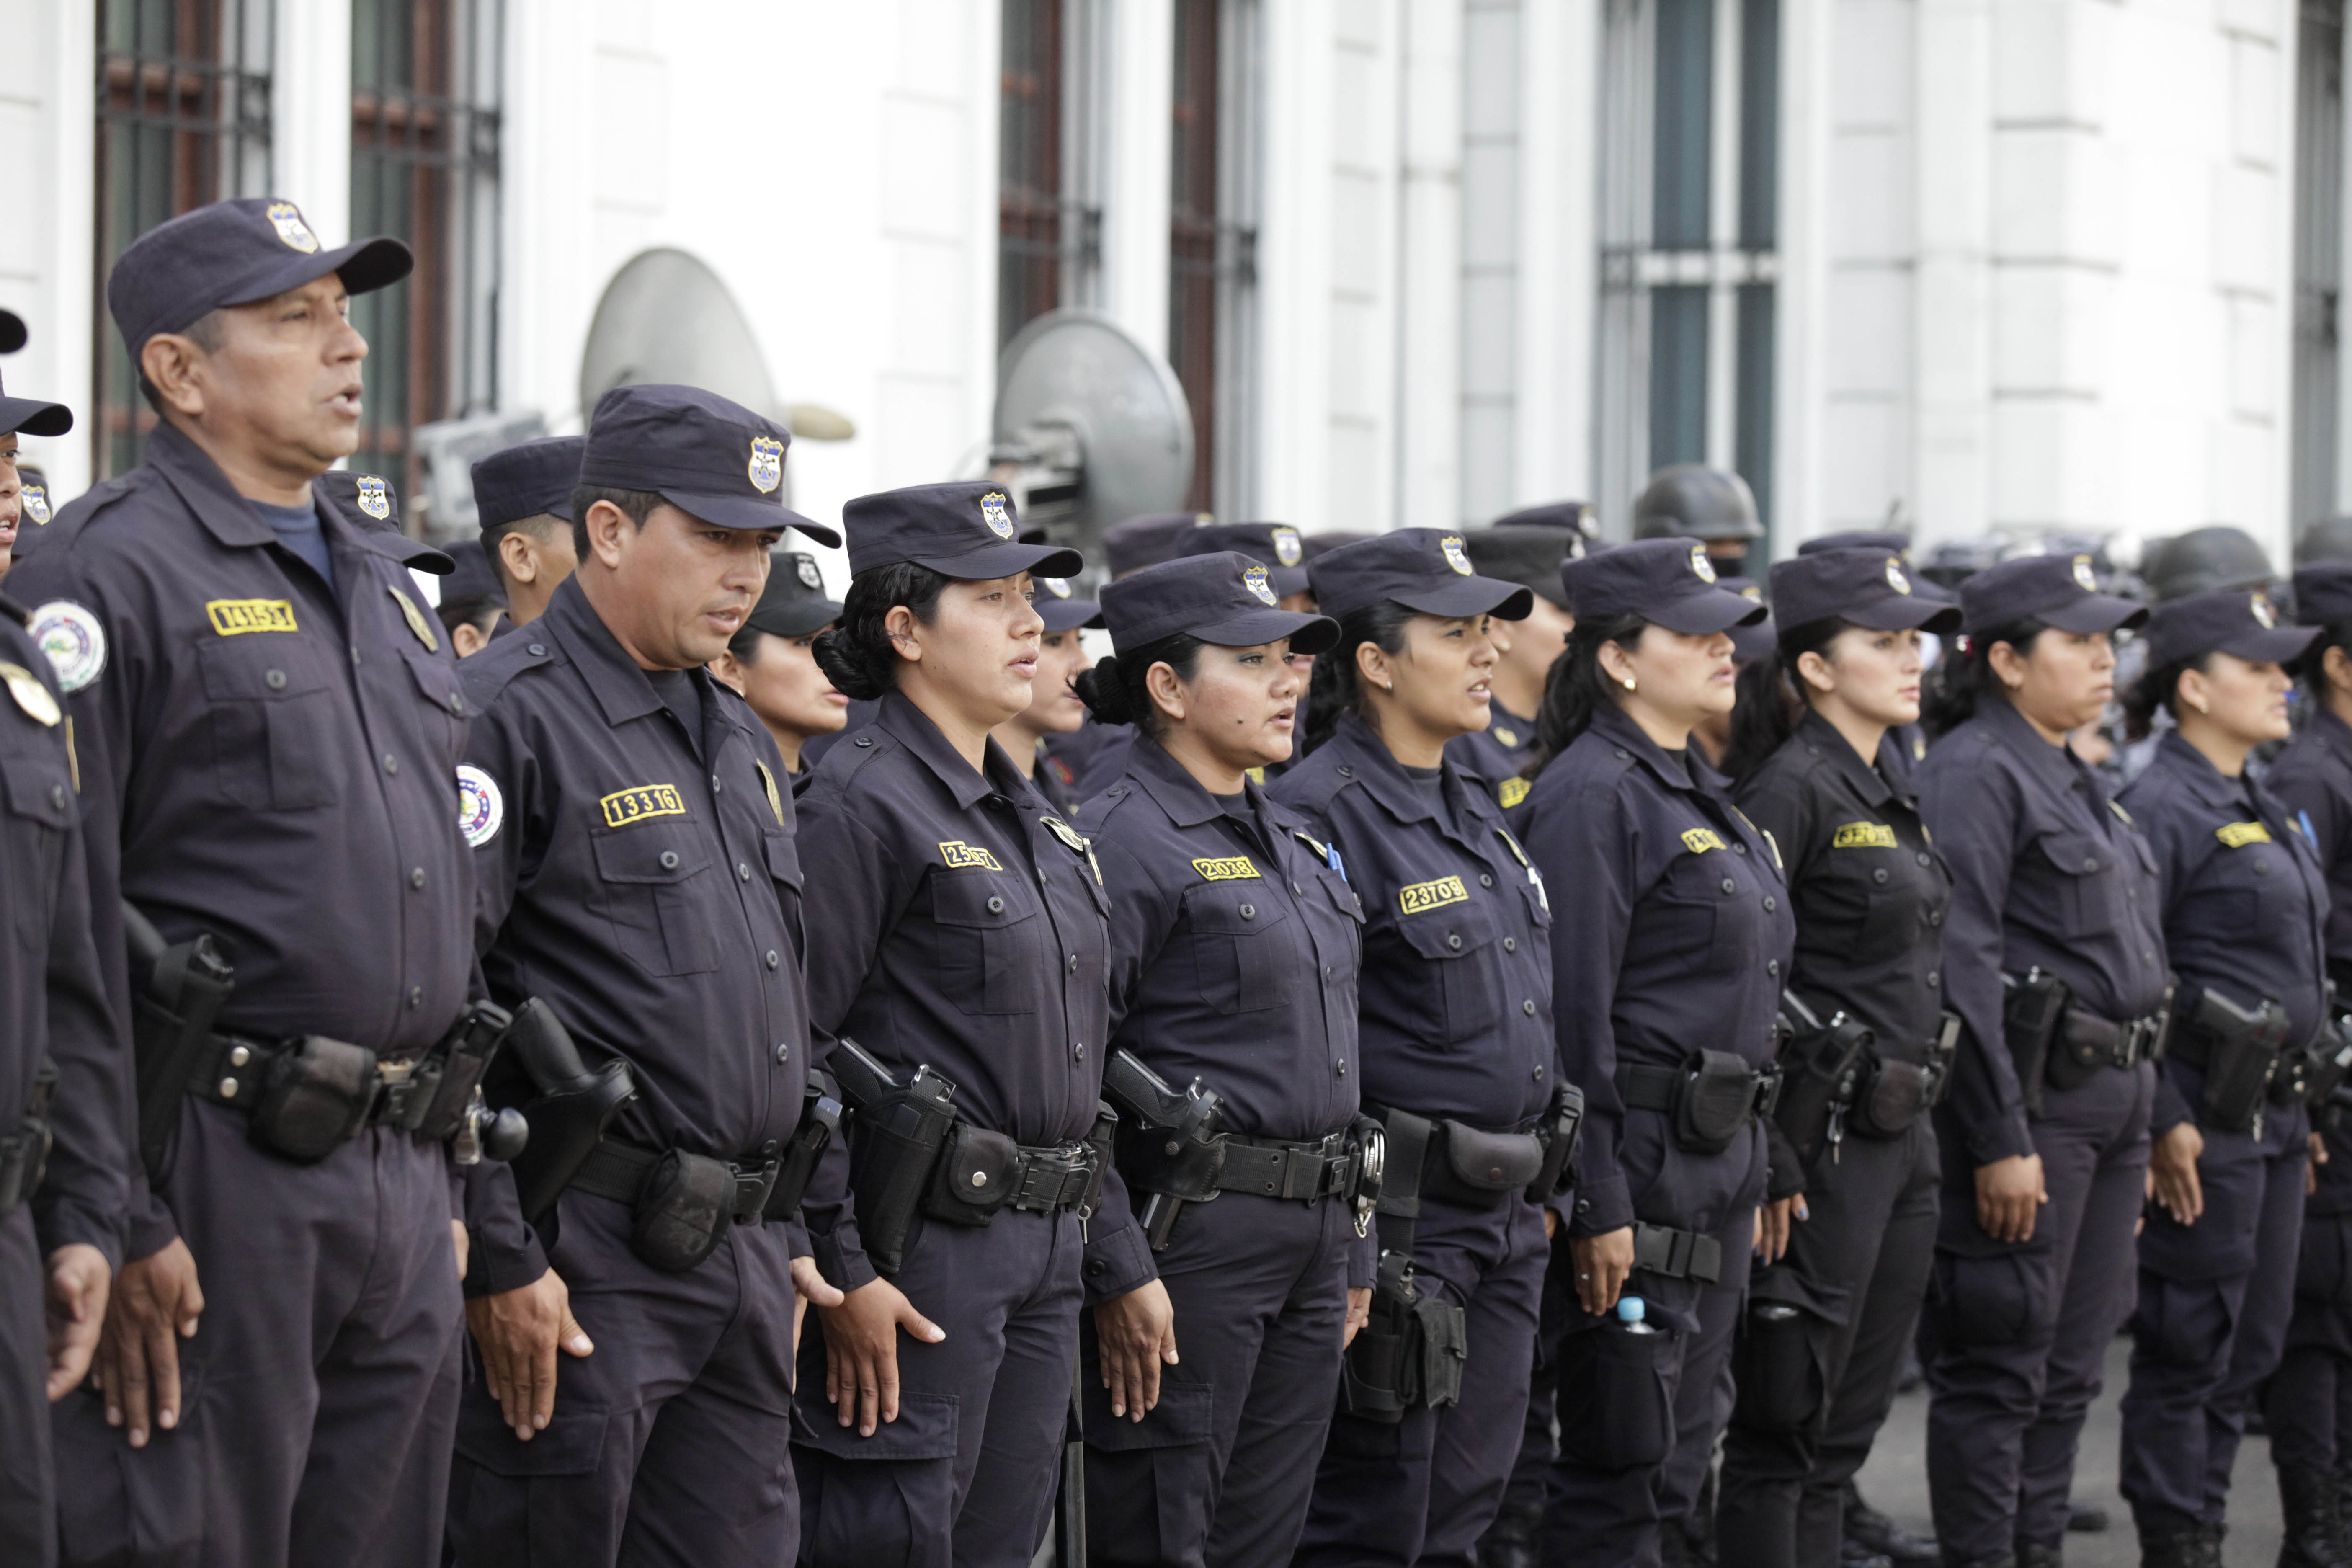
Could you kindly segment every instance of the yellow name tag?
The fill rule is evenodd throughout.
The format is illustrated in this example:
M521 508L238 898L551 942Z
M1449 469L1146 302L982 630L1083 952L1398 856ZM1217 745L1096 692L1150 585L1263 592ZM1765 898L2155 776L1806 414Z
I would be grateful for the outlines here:
M294 633L299 630L291 602L282 600L247 599L209 601L205 607L215 632L223 637L252 633Z
M607 826L618 827L653 817L686 815L686 808L677 786L666 784L635 787L615 792L601 798L600 805Z
M1710 850L1723 850L1727 847L1721 837L1711 829L1698 828L1685 831L1680 837L1686 848L1694 853L1702 853Z
M962 841L944 841L938 845L945 864L953 868L980 868L1000 872L1003 868L986 847L973 846Z
M1465 883L1459 876L1450 876L1434 880L1400 888L1399 898L1401 911L1408 915L1466 900L1468 896Z
M1881 824L1859 821L1841 826L1836 829L1833 838L1833 848L1860 847L1897 847L1897 840L1891 826Z
M1502 780L1497 786L1497 800L1503 808L1509 809L1520 804L1531 791L1532 782L1521 777L1513 776Z
M2216 829L2216 836L2225 847L2235 848L2253 844L2273 842L2273 837L2266 826L2260 822L2241 822L2223 825Z
M1260 879L1260 872L1247 857L1196 858L1191 863L1204 879L1212 881L1248 879Z

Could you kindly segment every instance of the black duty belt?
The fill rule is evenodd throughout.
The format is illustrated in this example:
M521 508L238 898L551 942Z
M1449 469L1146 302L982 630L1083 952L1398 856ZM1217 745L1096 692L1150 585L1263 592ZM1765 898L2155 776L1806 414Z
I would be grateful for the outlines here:
M666 1152L607 1133L592 1150L570 1184L576 1189L633 1206ZM770 1154L757 1163L746 1162L722 1162L736 1180L736 1194L731 1215L738 1225L757 1225L769 1218L786 1219L790 1214L770 1215L767 1211L782 1163L781 1154Z
M2126 1068L2155 1057L2164 1040L2168 1014L2162 1012L2119 1023L2078 1007L2069 1007L2062 1016L2060 1026L2062 1039L2108 1066Z
M1720 1241L1710 1235L1636 1221L1634 1225L1634 1268L1671 1279L1686 1279L1713 1284L1720 1278L1722 1257Z
M248 1110L259 1100L268 1068L279 1057L299 1047L299 1038L274 1044L248 1037L217 1034L211 1036L188 1081L189 1093L231 1109ZM429 1111L438 1082L418 1080L415 1075L422 1058L378 1061L375 1071L376 1082L364 1124L372 1126L392 1126L415 1132Z
M1220 1192L1240 1192L1309 1204L1343 1194L1350 1189L1354 1160L1345 1132L1335 1132L1317 1142L1307 1143L1229 1135L1223 1137L1223 1157L1217 1183Z
M1670 1113L1675 1110L1690 1071L1689 1068L1623 1063L1615 1068L1614 1082L1621 1099L1625 1107ZM1749 1114L1769 1114L1781 1079L1777 1070L1757 1070L1752 1076Z
M1093 1144L1081 1141L1050 1147L1019 1146L1014 1170L1013 1194L1003 1207L1050 1213L1080 1206L1092 1188L1099 1157Z

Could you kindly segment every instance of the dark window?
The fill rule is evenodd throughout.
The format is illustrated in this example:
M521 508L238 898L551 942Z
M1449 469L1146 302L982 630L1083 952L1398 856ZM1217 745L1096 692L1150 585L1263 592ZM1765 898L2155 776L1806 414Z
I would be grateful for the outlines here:
M1175 0L1169 344L1172 365L1185 392L1195 432L1195 473L1184 504L1193 510L1245 510L1251 484L1247 449L1255 276L1254 123L1256 7L1247 0Z
M2302 0L2297 63L2297 139L2295 177L2291 528L2297 528L2339 511L2340 405L2339 314L2343 279L2342 246L2345 118L2342 84L2343 0Z
M1772 520L1776 291L1771 284L1747 284L1738 289L1735 468L1748 481L1756 499L1759 521L1769 530Z
M1651 294L1650 468L1654 470L1675 463L1705 461L1709 290L1701 287L1656 288Z
M1652 244L1656 249L1705 248L1709 242L1714 6L1711 0L1657 0Z
M496 406L500 0L352 0L352 233L395 235L416 252L416 268L405 284L354 299L352 320L369 342L361 445L350 466L389 475L406 499L420 496L422 474L411 437L418 426Z
M1778 55L1780 0L1744 0L1741 41L1739 241L1741 248L1755 252L1777 247L1777 172L1779 99Z
M1063 74L1062 0L1003 0L1000 153L999 340L1000 349L1030 320L1055 308L1061 302Z
M95 474L101 479L136 468L156 418L139 393L138 372L104 305L106 279L129 243L172 216L229 196L267 195L270 173L272 0L100 0L97 65L95 395L99 416L91 421Z

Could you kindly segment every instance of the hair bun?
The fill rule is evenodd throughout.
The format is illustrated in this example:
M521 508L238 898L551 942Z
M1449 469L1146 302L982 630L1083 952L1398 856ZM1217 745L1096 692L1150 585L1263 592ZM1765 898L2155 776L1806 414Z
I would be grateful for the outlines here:
M885 689L866 667L856 659L843 630L836 628L819 633L812 644L812 655L833 686L854 701L870 701L883 696Z
M1116 655L1106 656L1091 668L1080 673L1071 685L1096 721L1106 725L1134 724L1138 719L1121 682L1121 673Z

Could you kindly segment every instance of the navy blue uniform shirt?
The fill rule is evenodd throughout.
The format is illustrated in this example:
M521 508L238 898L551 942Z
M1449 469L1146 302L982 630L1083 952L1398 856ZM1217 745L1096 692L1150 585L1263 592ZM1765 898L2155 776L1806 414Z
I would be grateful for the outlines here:
M1347 1128L1359 1106L1357 983L1363 919L1358 899L1304 816L1272 800L1255 784L1244 784L1248 824L1234 817L1153 740L1138 739L1122 780L1087 805L1076 824L1094 844L1111 905L1110 1026L1113 1047L1128 1048L1179 1089L1197 1076L1223 1100L1226 1131L1307 1143ZM1095 1233L1129 1221L1123 1184L1113 1172ZM1097 1295L1122 1293L1143 1281L1098 1279L1089 1271L1088 1289Z
M1458 735L1447 743L1445 754L1465 771L1481 778L1506 811L1517 806L1528 794L1529 782L1518 776L1535 751L1537 741L1536 721L1514 714L1497 702L1490 702L1491 722L1487 730Z
M1975 1164L2034 1153L2020 1086L2004 1040L2002 975L2040 968L2071 988L2074 1005L2118 1024L2149 1016L2162 1007L2168 975L2154 853L2098 775L2066 747L2050 745L2010 702L1991 696L1973 717L1935 744L1916 772L1925 819L1955 877L1954 900L1946 929L1945 984L1948 1004L1967 1026L1947 1107L1964 1135Z
M1558 1061L1551 1028L1553 985L1546 942L1552 918L1542 886L1489 793L1449 762L1442 767L1442 808L1423 793L1382 742L1350 713L1328 742L1270 785L1273 799L1307 817L1310 834L1336 851L1365 916L1360 998L1360 1097L1364 1102L1501 1131L1517 1128L1542 1113L1557 1081Z
M772 740L740 697L698 670L682 673L698 695L699 733L693 733L605 626L575 577L561 584L543 616L463 665L466 686L481 708L460 773L479 889L474 933L491 995L509 1007L537 994L553 1008L593 1064L600 1050L629 1060L639 1096L615 1121L612 1131L644 1144L755 1163L798 1125L810 1064L807 999L799 960L803 921L793 802ZM493 1184L490 1213L478 1178L468 1216L486 1249L468 1279L509 1289L540 1271L535 1240L503 1221L512 1188Z
M2330 898L2325 927L2326 955L2330 973L2342 988L2352 984L2352 729L2323 707L2273 763L2263 783L2279 801L2294 826L2309 837L2323 868ZM2312 1121L2326 1136L2331 1159L2315 1166L2317 1187L2306 1205L2312 1214L2352 1211L2352 1131L2342 1110L2315 1114ZM2352 995L2339 995L2340 1008Z
M320 510L337 587L292 553L196 445L167 424L152 434L145 465L91 490L38 534L10 576L10 594L36 606L34 633L50 655L75 722L95 939L124 1053L129 1053L127 961L118 897L142 908L170 943L214 932L236 972L219 1026L268 1037L319 1032L396 1058L419 1055L441 1038L468 994L473 871L458 826L455 778L470 712L451 652L404 561L435 552L397 535L356 530L331 507ZM172 1226L134 1173L130 1257L146 1256L171 1239Z
M2326 997L2325 928L2329 903L2319 858L2277 799L2250 775L2229 779L2177 732L2165 733L2148 767L2121 793L2120 801L2147 837L2159 868L2166 952L2182 987L2176 1005L2183 1017L2193 1017L2200 995L2207 987L2250 1012L2266 996L2278 1000L2289 1015L2288 1047L2308 1043L2323 1024ZM2159 1074L2151 1129L2159 1134L2188 1117L2203 1087L2202 1071L2168 1058Z
M828 752L799 796L803 869L821 908L809 923L807 962L813 1023L819 1049L849 1037L904 1079L927 1064L958 1086L955 1103L969 1121L1029 1146L1058 1145L1087 1136L1096 1119L1108 1026L1108 899L1077 829L1054 815L992 740L976 773L919 707L895 692L882 699L877 718ZM831 1283L852 1289L874 1277L849 1220L811 1216L815 1256Z
M1734 1054L1759 1068L1773 1058L1778 1005L1795 939L1795 923L1773 843L1734 807L1718 775L1693 752L1672 756L1613 705L1601 708L1589 729L1541 773L1522 809L1528 850L1559 900L1552 943L1561 1061L1587 1104L1572 1234L1597 1236L1643 1219L1712 1233L1761 1192L1765 1142L1759 1130L1708 1171L1675 1172L1694 1159L1674 1149L1666 1112L1626 1110L1613 1082L1620 1063L1678 1067L1701 1048Z

